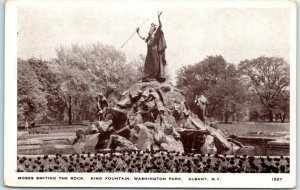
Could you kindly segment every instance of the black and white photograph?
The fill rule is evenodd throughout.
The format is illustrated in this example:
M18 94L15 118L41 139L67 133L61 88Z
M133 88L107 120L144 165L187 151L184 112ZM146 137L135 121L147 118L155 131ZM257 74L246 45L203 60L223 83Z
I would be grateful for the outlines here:
M102 1L29 1L12 0L6 2L5 91L5 182L7 186L30 187L162 187L186 188L207 187L258 188L269 187L293 188L296 184L296 2L292 1Z

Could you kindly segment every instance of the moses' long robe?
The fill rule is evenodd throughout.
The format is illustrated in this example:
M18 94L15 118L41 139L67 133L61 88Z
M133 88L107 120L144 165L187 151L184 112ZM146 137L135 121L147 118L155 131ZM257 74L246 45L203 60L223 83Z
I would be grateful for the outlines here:
M164 72L164 68L166 64L165 54L166 44L166 43L163 31L161 30L161 26L159 26L154 35L149 35L146 40L147 46L147 53L144 66L144 79L155 79L160 80L165 79Z

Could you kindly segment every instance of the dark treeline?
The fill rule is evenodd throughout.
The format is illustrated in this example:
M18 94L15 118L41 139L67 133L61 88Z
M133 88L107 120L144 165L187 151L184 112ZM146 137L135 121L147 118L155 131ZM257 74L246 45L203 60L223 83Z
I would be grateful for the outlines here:
M230 118L234 121L236 120L265 121L267 120L271 122L276 121L284 122L289 116L289 65L281 58L263 56L255 59L242 61L236 66L227 62L222 56L209 56L201 62L195 64L182 67L179 71L177 77L177 86L184 90L188 103L193 111L197 112L197 107L194 101L195 97L202 94L208 98L208 116L223 121L228 122Z
M30 58L26 60L18 59L18 79L17 83L18 97L18 122L28 121L68 123L79 122L85 120L95 120L96 110L95 104L97 93L102 92L108 99L112 106L127 88L142 77L143 56L136 60L128 62L124 53L111 46L96 43L87 46L73 45L69 47L60 46L56 51L56 57L50 60L43 60L35 58ZM282 58L264 57L240 62L238 66L226 62L222 56L209 56L205 59L195 64L182 67L177 74L177 86L184 91L188 103L193 111L197 112L197 108L194 102L196 95L205 95L209 101L208 112L210 117L227 122L230 118L234 120L243 119L255 121L262 120L274 121L278 119L283 123L289 115L289 66Z

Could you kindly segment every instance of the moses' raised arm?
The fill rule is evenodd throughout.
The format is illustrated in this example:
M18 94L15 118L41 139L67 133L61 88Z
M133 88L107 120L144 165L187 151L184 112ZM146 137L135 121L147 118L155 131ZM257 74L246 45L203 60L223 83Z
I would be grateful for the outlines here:
M143 40L147 39L146 38L141 36L139 32L139 28L137 28L136 31L139 37Z
M158 20L159 24L158 28L161 28L162 27L162 23L161 22L160 17L162 13L162 11L158 12Z

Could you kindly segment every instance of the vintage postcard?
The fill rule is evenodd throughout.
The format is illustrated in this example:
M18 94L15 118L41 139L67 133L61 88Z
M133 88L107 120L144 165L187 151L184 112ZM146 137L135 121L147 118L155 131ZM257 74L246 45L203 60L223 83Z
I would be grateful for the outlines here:
M296 182L296 1L150 1L101 1L7 0L5 8L5 132L4 177L5 185L17 187L90 187L187 188L295 188Z

